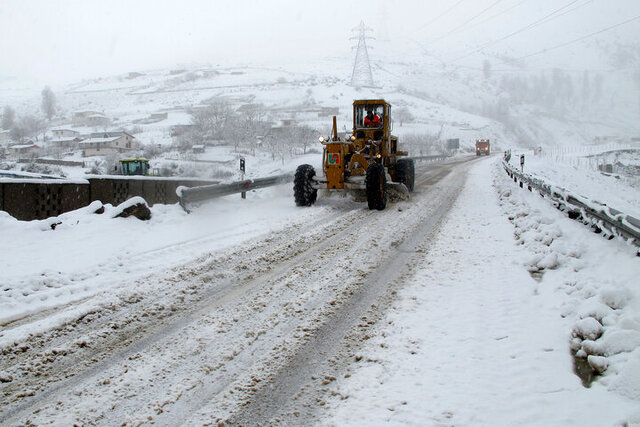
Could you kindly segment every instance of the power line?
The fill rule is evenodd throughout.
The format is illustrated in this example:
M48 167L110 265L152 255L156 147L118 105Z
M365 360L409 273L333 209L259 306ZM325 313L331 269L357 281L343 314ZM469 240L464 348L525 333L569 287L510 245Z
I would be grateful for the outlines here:
M460 25L447 33L431 41L431 43L438 41L446 37L452 33L455 32L461 28L462 28L486 12L492 8L503 0L497 0L489 6Z
M435 22L436 22L448 13L454 9L461 3L466 0L460 0L453 5L453 6L446 10L435 18L423 25L417 30L415 31L419 31L429 26Z
M640 18L640 14L634 17L627 20L603 29L586 35L576 39L548 48L517 58L518 59L523 59L553 50L564 47L571 44L581 41L588 38L602 33L621 26L636 20Z
M453 60L453 62L460 60L480 51L489 46L498 43L514 36L520 33L530 29L536 27L549 20L557 14L563 10L576 3L581 0L572 0L572 1L537 20L529 24L498 39L488 42L461 56Z
M524 3L530 0L521 0L521 1L506 9L499 12L480 21L474 24L461 29L459 31L451 32L446 36L442 36L439 40L441 40L451 35L460 33L468 31L479 26L487 22L516 8L520 6Z

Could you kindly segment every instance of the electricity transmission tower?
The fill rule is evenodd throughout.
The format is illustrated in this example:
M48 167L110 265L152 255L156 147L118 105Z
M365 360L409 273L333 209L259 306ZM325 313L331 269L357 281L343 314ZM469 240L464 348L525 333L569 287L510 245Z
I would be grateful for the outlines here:
M374 87L374 85L367 47L366 39L375 39L366 33L374 30L365 26L364 22L361 21L358 27L354 28L352 32L358 32L358 42L355 61L351 79L351 85L357 87ZM351 37L350 39L356 39L356 37Z

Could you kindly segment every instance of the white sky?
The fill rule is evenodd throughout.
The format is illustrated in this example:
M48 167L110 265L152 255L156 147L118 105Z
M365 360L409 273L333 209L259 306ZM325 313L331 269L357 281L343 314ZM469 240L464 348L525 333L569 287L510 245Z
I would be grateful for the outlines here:
M509 42L525 41L523 53L539 47L543 48L581 36L640 14L640 2L633 0L461 0L388 0L311 2L291 0L188 0L184 1L62 0L0 0L0 48L3 58L0 64L0 79L10 76L34 80L44 84L68 82L84 78L191 63L218 63L266 61L338 54L350 55L352 30L361 20L374 29L376 38L402 42L410 38L442 52L460 52L522 27L564 5L579 8L535 31L528 31ZM626 26L625 30L640 36L640 19ZM541 38L549 42L541 45Z

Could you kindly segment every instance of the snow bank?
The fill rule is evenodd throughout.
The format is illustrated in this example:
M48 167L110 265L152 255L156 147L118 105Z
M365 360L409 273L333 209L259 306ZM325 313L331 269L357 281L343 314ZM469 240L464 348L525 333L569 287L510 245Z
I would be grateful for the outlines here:
M428 252L386 316L359 353L357 367L332 387L333 398L327 405L332 415L326 425L554 425L611 425L640 423L640 343L635 339L638 331L638 290L629 290L640 273L639 260L625 243L603 239L581 224L569 219L539 196L519 188L504 174L497 160L481 162L469 172L467 184L436 240L427 243ZM587 347L593 352L579 355L601 376L587 389L573 371L574 355Z

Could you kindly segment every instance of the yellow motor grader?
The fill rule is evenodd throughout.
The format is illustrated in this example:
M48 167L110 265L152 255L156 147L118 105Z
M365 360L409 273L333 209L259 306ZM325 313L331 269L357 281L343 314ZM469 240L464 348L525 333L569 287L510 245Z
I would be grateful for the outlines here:
M398 150L398 138L391 135L392 126L391 117L391 105L382 99L376 100L355 100L353 104L353 133L343 140L338 137L336 118L334 115L332 134L330 138L319 137L319 142L324 145L323 156L323 177L317 176L313 166L306 164L298 166L294 179L294 197L297 206L310 206L316 201L318 189L335 190L365 190L369 209L384 210L387 203L389 187L394 183L403 184L409 192L414 190L414 160L406 157L407 153Z

